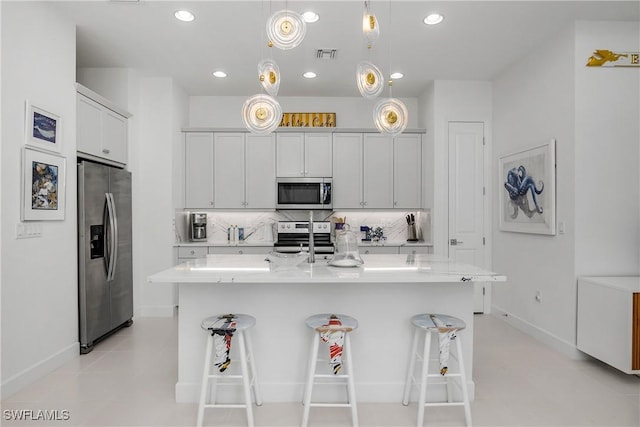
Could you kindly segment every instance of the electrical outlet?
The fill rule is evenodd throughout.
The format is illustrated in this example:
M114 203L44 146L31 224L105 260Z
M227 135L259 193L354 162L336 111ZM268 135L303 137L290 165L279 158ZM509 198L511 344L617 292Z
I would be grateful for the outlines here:
M537 302L541 302L541 292L538 290L535 295L535 299Z

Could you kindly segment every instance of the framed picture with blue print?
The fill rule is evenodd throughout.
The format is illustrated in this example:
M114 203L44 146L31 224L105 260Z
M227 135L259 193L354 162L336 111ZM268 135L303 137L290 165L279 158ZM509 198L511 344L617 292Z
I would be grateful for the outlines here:
M555 138L546 142L504 155L499 158L498 172L499 176L499 226L500 230L513 232L556 235L556 181Z
M27 99L26 104L26 111L25 144L41 150L53 151L58 153L62 152L62 142L61 133L62 127L61 118L57 115L32 104Z

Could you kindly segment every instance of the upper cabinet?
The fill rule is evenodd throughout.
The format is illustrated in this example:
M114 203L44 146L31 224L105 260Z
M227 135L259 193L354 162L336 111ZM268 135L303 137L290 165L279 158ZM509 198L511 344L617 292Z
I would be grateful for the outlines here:
M213 133L203 132L190 132L185 134L185 208L214 208L214 171L213 167L214 161L214 146L213 141L214 137Z
M421 134L402 134L394 138L393 147L393 181L394 185L393 190L394 199L393 208L414 209L420 209L422 205L422 139Z
M275 135L260 136L247 133L216 133L214 137L214 208L231 209L251 208L258 209L275 209Z
M185 138L185 208L200 209L204 208L237 209L251 208L256 209L275 209L275 135L258 136L242 132L187 132Z
M277 133L277 164L276 169L278 177L332 177L332 133L317 133L313 132L305 133L286 133Z
M421 208L421 170L422 154L420 134L404 134L394 138L381 134L335 133L333 141L333 209L351 209L355 208L372 209L383 209L392 208L415 209Z
M96 93L82 86L77 84L77 150L80 156L118 166L124 166L127 162L127 149L128 125L127 120L131 115Z

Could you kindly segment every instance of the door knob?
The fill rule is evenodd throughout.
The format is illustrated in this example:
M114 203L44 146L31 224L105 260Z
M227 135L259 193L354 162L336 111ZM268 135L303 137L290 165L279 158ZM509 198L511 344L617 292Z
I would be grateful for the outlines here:
M454 246L455 245L461 244L463 243L462 241L458 241L458 240L454 238L455 239L450 239L450 245Z

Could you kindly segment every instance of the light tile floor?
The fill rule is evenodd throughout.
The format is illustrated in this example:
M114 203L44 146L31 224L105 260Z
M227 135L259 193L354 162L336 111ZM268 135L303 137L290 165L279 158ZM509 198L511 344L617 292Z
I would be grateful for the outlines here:
M196 419L196 404L179 404L174 401L174 387L177 377L177 319L159 318L137 318L132 327L124 329L98 345L92 353L80 357L3 401L1 426L194 426ZM476 384L476 398L472 405L473 424L480 426L640 426L640 377L622 373L596 360L572 360L539 342L492 315L475 315L474 379ZM360 402L358 407L361 426L415 426L417 408L415 403L405 407L399 402L381 404ZM300 424L302 409L300 402L286 403L267 403L255 409L256 424L260 426L296 426ZM309 426L350 426L348 409L313 408ZM464 425L463 411L458 407L448 408L427 408L425 426L443 426ZM69 419L58 421L17 421L8 419L9 410L69 410ZM246 421L243 410L207 410L204 425L225 426L242 426Z

